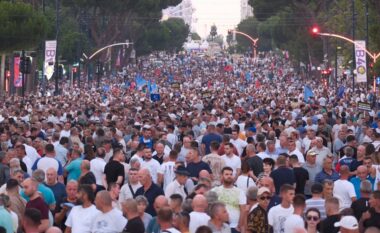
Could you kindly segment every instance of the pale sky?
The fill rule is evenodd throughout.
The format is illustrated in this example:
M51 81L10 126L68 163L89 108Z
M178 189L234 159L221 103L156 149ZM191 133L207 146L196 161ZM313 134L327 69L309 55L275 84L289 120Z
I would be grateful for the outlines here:
M227 34L228 29L232 29L237 26L240 21L240 12L241 0L192 0L193 5L196 10L194 16L198 19L194 27L198 33L202 38L206 38L210 31L211 27L214 23L217 27L218 34L228 35Z

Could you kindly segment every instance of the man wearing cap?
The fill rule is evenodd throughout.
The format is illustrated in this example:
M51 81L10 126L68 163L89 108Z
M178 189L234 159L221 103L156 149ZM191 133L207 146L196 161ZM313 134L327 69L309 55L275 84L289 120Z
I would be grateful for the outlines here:
M335 223L334 226L336 227L340 227L340 232L343 233L359 233L359 226L358 222L355 217L351 216L343 216L340 221Z
M165 190L165 197L169 199L172 194L179 194L182 196L183 200L185 200L188 194L185 185L188 178L190 174L184 166L178 166L175 171L176 176L175 180L168 184Z
M269 204L271 198L271 194L270 190L266 187L262 187L258 189L257 196L258 205L250 212L247 218L247 230L248 232L257 233L267 233L269 230L268 220L267 215L267 211L266 211Z
M306 181L305 188L304 192L306 196L308 196L312 195L311 190L311 188L315 180L316 175L321 171L321 167L316 164L316 158L317 154L315 151L311 150L306 154L306 161L304 165L303 163L303 168L305 168L308 172L309 176L309 180Z

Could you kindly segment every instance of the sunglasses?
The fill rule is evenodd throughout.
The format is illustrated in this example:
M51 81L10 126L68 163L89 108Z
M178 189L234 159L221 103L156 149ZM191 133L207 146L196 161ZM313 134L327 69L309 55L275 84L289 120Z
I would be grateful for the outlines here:
M309 221L313 220L314 221L318 221L319 219L319 217L317 216L307 216L307 220Z
M260 200L271 200L271 197L269 196L264 196L260 197Z

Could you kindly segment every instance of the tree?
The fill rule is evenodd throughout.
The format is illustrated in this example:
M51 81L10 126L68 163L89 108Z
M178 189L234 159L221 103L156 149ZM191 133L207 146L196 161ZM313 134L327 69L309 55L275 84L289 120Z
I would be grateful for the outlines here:
M192 34L191 32L191 39L194 40L201 40L201 38L198 33L193 32Z
M213 25L211 26L210 35L212 42L217 34L217 29L216 25Z
M4 90L4 73L6 54L15 50L22 50L33 49L37 47L41 40L47 33L48 24L45 17L39 12L34 10L30 4L19 2L14 3L2 1L0 1L0 20L1 24L0 29L0 51L2 59L1 62L0 87L0 91Z

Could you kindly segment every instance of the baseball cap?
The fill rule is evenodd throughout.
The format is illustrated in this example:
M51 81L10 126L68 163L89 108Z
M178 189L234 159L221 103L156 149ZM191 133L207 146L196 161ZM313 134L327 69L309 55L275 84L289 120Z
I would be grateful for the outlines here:
M270 190L266 187L260 187L257 192L257 196L260 196L264 194L265 193L271 194Z
M342 227L349 230L354 230L359 228L357 219L355 217L351 216L343 216L340 221L335 223L334 226L337 227Z

